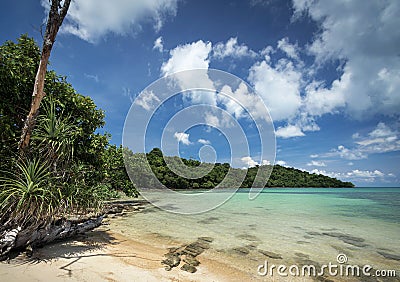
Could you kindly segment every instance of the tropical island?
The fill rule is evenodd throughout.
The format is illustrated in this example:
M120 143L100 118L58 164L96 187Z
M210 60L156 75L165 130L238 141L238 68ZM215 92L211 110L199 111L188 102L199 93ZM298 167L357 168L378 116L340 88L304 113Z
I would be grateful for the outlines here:
M219 185L227 174L230 169L232 178L237 178L240 183L240 188L249 188L254 186L255 178L260 167L258 166L248 168L244 179L242 181L238 176L243 169L239 168L233 168L227 163L218 163L212 164L202 163L198 160L175 157L165 156L159 148L155 148L145 155L141 154L126 153L125 156L129 166L129 162L136 163L140 163L143 158L147 158L149 165L159 181L166 187L172 189L211 189ZM267 165L263 168L270 173L268 181L263 187L293 187L291 188L299 187L304 188L308 187L327 188L351 188L355 185L350 182L345 182L320 174L311 173L290 167L286 167L279 165ZM205 176L194 179L187 179L176 174L169 167L167 163L176 168L181 163L188 167L197 168L200 170L209 171ZM235 186L227 184L226 188ZM143 178L148 178L145 174Z

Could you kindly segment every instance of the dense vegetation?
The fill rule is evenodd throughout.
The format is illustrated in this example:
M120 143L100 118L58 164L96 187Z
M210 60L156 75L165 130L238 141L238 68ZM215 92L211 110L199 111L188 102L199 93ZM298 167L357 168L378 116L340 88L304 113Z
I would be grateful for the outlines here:
M46 73L45 94L36 125L33 131L29 151L22 154L17 149L24 119L29 111L36 70L40 59L40 51L34 40L24 35L19 38L17 43L9 41L0 46L0 156L1 160L0 165L0 230L16 223L22 227L49 221L65 214L76 213L99 209L103 200L115 196L118 189L130 195L138 195L128 178L124 168L121 148L109 144L109 135L97 133L97 129L104 126L104 112L98 109L91 98L78 94L63 76L57 75L53 70Z
M243 182L241 175L244 175L245 171L241 169L232 169L228 163L216 163L215 165L209 164L203 165L199 161L193 160L181 159L177 157L164 157L160 149L156 148L144 156L144 154L126 154L129 163L131 167L131 173L134 178L142 182L136 184L141 187L154 187L158 185L150 176L153 172L161 183L167 187L175 189L200 188L206 189L215 187L219 185L223 187L230 187L239 186L243 188L252 186L259 167L250 168L245 176ZM265 187L355 187L351 182L345 182L320 174L314 174L296 169L277 165L267 167L272 172L268 181ZM179 166L180 161L185 165L189 167L197 168L200 173L210 171L204 176L196 179L194 175L186 174L192 177L185 178L181 177L170 170L166 163L166 161L174 167ZM152 172L134 165L143 162L146 156L150 165ZM220 184L231 168L231 174L228 181L221 185Z

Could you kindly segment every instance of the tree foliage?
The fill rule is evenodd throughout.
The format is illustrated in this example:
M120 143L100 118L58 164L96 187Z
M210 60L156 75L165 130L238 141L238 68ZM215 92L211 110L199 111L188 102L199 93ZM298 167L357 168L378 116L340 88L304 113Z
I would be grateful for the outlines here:
M26 35L22 35L16 43L8 41L0 47L0 128L1 136L0 153L2 160L0 167L8 166L8 160L4 160L5 155L9 157L17 151L18 139L22 130L23 121L28 112L36 70L38 66L40 58L40 52L38 47L33 40Z
M111 189L115 191L119 190L124 192L127 196L138 196L138 192L133 185L128 176L125 166L123 156L123 152L124 150L122 146L117 147L116 145L110 145L102 152L102 163L103 161L102 169L102 173L104 178L104 182L108 183Z
M19 136L23 126L23 120L29 110L31 95L31 90L34 83L35 71L37 68L40 57L40 51L33 39L23 34L16 43L8 41L0 47L0 127L1 133L0 156L5 157L14 158L17 149ZM75 155L76 159L85 163L97 166L101 165L101 160L98 158L108 144L108 136L103 134L96 133L96 130L104 126L104 111L98 109L93 100L89 97L76 93L75 89L67 82L66 77L58 75L53 71L48 71L46 75L45 91L46 95L44 101L54 101L54 113L58 115L62 113L69 118L68 122L69 126L76 128L72 132L74 141Z
M29 153L25 155L18 154L18 141L23 125L23 120L29 111L33 84L40 56L40 52L34 40L23 34L16 43L9 41L0 46L0 127L1 134L0 153L1 160L0 165L0 222L4 228L13 221L21 225L43 224L49 220L71 213L85 213L85 211L99 209L103 200L116 196L116 190L124 191L130 195L138 195L135 189L129 181L123 166L122 149L109 144L109 135L97 133L98 129L104 126L104 112L96 106L92 99L76 92L72 85L67 82L66 77L58 75L53 71L46 71L45 96L32 137Z

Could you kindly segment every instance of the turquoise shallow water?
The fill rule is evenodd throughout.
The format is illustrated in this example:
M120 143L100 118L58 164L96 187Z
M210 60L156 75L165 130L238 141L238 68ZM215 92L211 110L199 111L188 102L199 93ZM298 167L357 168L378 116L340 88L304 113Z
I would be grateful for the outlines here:
M248 200L248 189L239 190L231 199L221 206L211 211L195 215L183 215L166 212L152 206L148 207L142 212L125 218L119 226L125 234L139 240L149 240L149 235L157 234L158 238L170 238L177 242L191 242L201 236L213 237L212 248L235 260L242 260L251 266L262 262L260 251L272 252L280 256L279 263L297 263L312 262L322 264L335 261L338 254L345 254L348 258L349 263L370 264L375 268L399 270L400 244L400 188L366 188L344 189L308 188L283 188L281 189L265 189L255 200ZM236 252L237 248L246 248L249 253Z

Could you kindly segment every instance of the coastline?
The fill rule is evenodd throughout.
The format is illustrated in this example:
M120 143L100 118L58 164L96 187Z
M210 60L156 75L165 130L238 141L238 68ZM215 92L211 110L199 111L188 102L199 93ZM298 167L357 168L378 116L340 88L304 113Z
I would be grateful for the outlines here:
M0 276L2 280L11 282L16 281L20 282L27 281L146 281L242 281L249 278L246 273L233 268L226 264L213 259L207 251L199 257L200 263L195 274L184 271L177 267L167 272L161 263L166 252L168 244L156 246L150 245L130 239L119 233L110 230L106 225L104 225L93 231L70 240L53 243L40 248L36 249L32 257L28 258L25 254L21 254L10 262L0 262Z
M92 231L65 241L56 242L34 250L33 256L29 258L23 253L9 262L0 262L0 277L6 281L156 281L287 281L287 277L257 276L257 266L267 260L269 264L301 265L328 262L330 257L335 257L342 252L349 256L351 263L363 264L368 263L379 269L397 269L396 264L398 251L396 247L389 249L395 240L388 241L384 238L396 238L396 219L392 218L394 223L351 216L332 214L332 208L337 212L337 205L330 194L301 193L292 198L273 193L267 194L253 202L242 201L246 196L239 194L221 208L196 216L179 216L162 211L141 199L122 199L115 202L104 222L100 227ZM194 274L181 269L183 262L167 271L163 262L172 249L178 250L197 243L210 237L210 246L195 256L200 263ZM325 277L290 277L292 281L361 281L357 278ZM348 207L354 207L359 200L348 199ZM309 201L316 204L309 204L302 214L298 214ZM346 224L346 220L351 218L351 225ZM182 255L181 260L185 261L187 255ZM384 196L385 203L390 204ZM393 201L397 200L388 194ZM242 210L237 210L239 204Z

